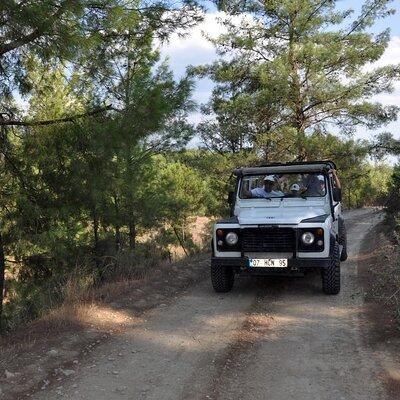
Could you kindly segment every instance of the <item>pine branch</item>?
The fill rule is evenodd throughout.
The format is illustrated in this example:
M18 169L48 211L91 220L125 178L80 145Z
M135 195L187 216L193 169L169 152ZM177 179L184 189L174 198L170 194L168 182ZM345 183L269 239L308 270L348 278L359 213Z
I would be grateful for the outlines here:
M375 10L379 8L380 4L381 3L372 3L369 9L366 10L363 15L361 15L359 19L353 22L352 26L342 39L343 40L349 36L354 32L360 27L362 27L365 22L365 21Z
M57 11L48 18L48 24L44 23L39 27L35 29L30 33L15 40L11 42L7 43L0 44L0 56L19 48L34 41L39 38L48 33L53 33L54 25L65 11L68 5L68 1L65 1L58 9ZM49 26L52 28L48 31L43 27L47 27ZM2 42L5 39L1 38Z
M59 123L72 122L78 119L90 116L96 115L105 111L114 109L110 104L108 106L92 110L86 113L74 115L57 119L37 121L28 121L12 120L8 120L4 119L3 115L0 113L0 126L27 126L25 127L42 126L51 125Z

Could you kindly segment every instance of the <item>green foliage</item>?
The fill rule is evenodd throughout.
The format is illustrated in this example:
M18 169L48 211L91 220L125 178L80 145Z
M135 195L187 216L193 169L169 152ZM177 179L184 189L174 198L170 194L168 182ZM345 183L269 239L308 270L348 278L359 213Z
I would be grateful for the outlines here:
M398 218L400 211L400 204L399 200L400 196L400 165L396 165L393 170L389 183L387 203L386 204L388 213L392 215L394 218Z
M243 151L236 153L232 153L228 152L224 153L214 152L204 149L190 149L182 152L171 154L170 157L179 161L198 171L200 177L207 189L202 200L205 214L209 216L224 216L229 214L229 208L227 202L227 195L230 190L234 190L235 186L235 180L232 174L233 169L240 166L251 165L255 165L259 163L259 158L252 152Z
M154 34L162 40L175 31L181 32L200 20L202 16L195 2L177 4L169 1L154 1L143 3L137 0L101 0L94 2L85 0L23 1L8 0L0 2L0 61L2 66L0 74L0 93L4 100L11 99L17 90L22 94L28 94L32 88L32 84L29 80L29 68L27 62L33 54L43 62L51 65L59 60L68 61L89 73L96 71L101 66L108 66L109 70L116 51L124 51L119 45L121 40L126 40L127 37L136 38L136 48L140 49L143 44L142 39L146 40ZM13 113L17 111L16 106L12 107L5 101L0 101L0 112Z
M344 189L344 204L350 208L377 205L384 205L388 194L388 187L392 169L390 166L383 164L372 165L365 162L352 169L345 170L341 179Z
M323 134L315 132L307 137L304 146L307 158L332 159L336 163L343 189L344 205L350 208L382 204L387 193L389 180L392 170L392 168L384 163L372 164L368 161L368 156L371 145L366 141L342 138L338 136L329 134Z
M9 0L0 4L0 214L2 221L0 232L0 294L2 289L3 266L1 250L5 251L8 292L3 323L10 329L67 299L71 278L83 293L106 279L135 278L148 268L169 257L169 245L180 246L188 254L197 250L187 228L196 215L219 216L228 214L227 193L234 188L233 167L257 165L261 161L290 161L297 158L330 158L337 162L349 207L373 204L386 195L391 169L384 165L372 165L366 162L370 144L329 134L329 124L335 124L342 132L349 133L358 125L377 127L395 118L397 108L369 102L372 95L392 90L392 82L398 78L398 66L365 71L364 66L379 59L388 44L388 33L372 36L366 30L374 21L390 12L387 0L367 1L360 17L345 27L351 12L336 12L334 3L318 0L219 3L219 7L233 13L246 11L239 26L227 18L228 33L214 41L221 59L213 65L198 69L197 74L210 76L217 84L210 103L202 108L205 113L214 118L198 125L197 130L207 148L189 150L185 148L195 131L186 118L195 107L191 99L194 79L189 75L177 80L154 47L155 39L163 41L173 32L181 33L202 18L195 2L143 2L127 0L17 2ZM375 146L396 148L397 142L389 136L382 136ZM396 169L388 190L398 197ZM21 97L28 102L25 116L16 104Z
M193 129L186 121L187 113L194 108L190 99L193 83L187 76L176 82L172 73L154 49L154 39L165 40L173 32L181 32L201 19L202 15L194 2L175 3L167 1L144 3L130 0L62 1L18 2L12 0L0 3L0 107L1 195L2 241L7 259L8 273L16 284L10 292L11 303L7 302L8 318L15 312L15 320L38 316L50 298L61 299L64 295L57 282L64 281L77 265L85 265L94 283L105 277L104 256L128 254L131 259L145 255L137 237L147 230L170 224L182 225L190 213L201 208L201 186L194 182L196 175L190 168L176 163L171 166L155 155L165 151L180 150L193 135ZM29 107L24 121L14 97L27 99ZM0 258L0 293L3 293L4 264ZM175 190L171 195L165 181ZM55 123L60 119L66 118L65 123ZM113 105L106 108L100 106L106 103ZM9 264L19 266L11 270ZM105 111L93 114L96 109ZM175 207L174 213L167 207Z

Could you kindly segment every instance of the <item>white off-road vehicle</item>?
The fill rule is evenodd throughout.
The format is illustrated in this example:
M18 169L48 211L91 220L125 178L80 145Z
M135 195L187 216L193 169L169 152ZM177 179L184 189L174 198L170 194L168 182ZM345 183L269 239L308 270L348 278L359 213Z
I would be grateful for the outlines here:
M231 217L217 222L213 230L211 269L211 279L213 287L217 292L228 292L233 288L235 274L274 275L303 275L306 269L321 269L323 291L328 294L337 294L340 290L340 262L347 259L345 226L341 213L341 191L340 184L335 173L336 167L332 161L316 161L299 163L269 164L264 166L235 169L234 174L237 178L235 191L229 194L229 202L231 206Z

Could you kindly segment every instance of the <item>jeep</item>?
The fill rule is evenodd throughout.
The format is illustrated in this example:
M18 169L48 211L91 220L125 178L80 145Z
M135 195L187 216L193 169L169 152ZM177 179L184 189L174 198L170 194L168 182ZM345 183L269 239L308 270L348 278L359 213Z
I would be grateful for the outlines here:
M322 277L322 289L327 294L337 294L340 290L340 262L347 259L346 231L341 209L341 188L335 173L336 167L332 161L313 161L315 162L277 163L254 167L238 168L233 173L236 178L235 191L229 193L228 199L231 209L231 216L215 223L213 229L211 268L211 281L215 292L229 292L233 287L235 275L261 275L302 276L309 269L320 269Z

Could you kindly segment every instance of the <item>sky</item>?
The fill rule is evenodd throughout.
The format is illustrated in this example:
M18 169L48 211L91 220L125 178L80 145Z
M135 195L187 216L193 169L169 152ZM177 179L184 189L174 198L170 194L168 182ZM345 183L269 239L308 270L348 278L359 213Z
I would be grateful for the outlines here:
M189 64L194 66L211 63L216 59L216 54L212 44L206 39L204 34L215 36L223 32L223 27L218 22L218 18L222 15L214 10L206 13L204 21L193 29L191 29L186 37L182 38L174 36L170 39L169 43L162 46L161 51L162 56L168 58L170 66L177 78L181 77ZM392 3L392 8L397 9L395 14L382 20L378 20L374 26L369 30L373 33L378 33L389 27L391 31L391 39L389 45L382 57L376 64L380 66L388 64L400 64L400 2L396 0ZM371 131L363 127L358 129L354 138L368 139L372 139L374 135L380 132L391 132L395 137L400 139L400 115L398 120L382 127L378 130ZM196 80L196 86L193 95L193 99L199 104L207 102L211 95L213 84L209 79ZM385 104L391 104L400 105L400 82L397 82L393 93L377 95L372 99ZM344 9L353 8L356 14L360 9L363 1L359 0L344 0L339 2L339 8ZM199 112L195 112L190 116L190 120L195 123L199 122L203 118ZM200 144L197 137L191 141L191 146L196 146Z

